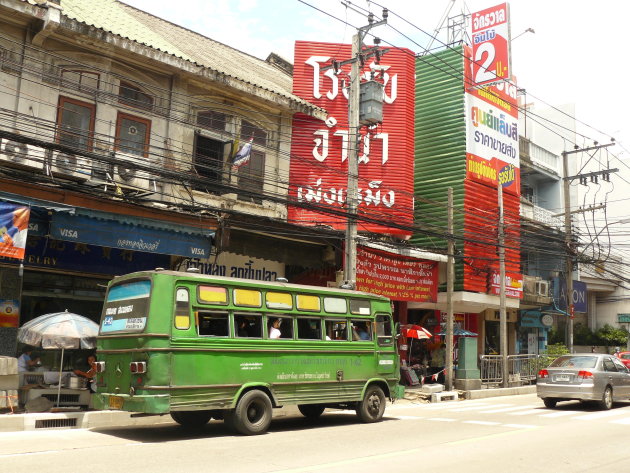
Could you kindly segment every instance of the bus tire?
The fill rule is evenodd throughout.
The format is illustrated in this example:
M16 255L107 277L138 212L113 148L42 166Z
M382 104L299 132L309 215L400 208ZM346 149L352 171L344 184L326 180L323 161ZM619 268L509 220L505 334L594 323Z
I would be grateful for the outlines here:
M202 427L208 423L212 416L212 411L199 411L174 411L170 413L170 414L174 421L181 425L182 427L187 428L194 429Z
M382 420L386 404L386 399L383 391L378 385L370 385L366 391L363 400L358 403L356 410L357 415L362 422L367 423L377 422Z
M325 410L325 406L320 404L308 404L304 405L298 405L298 409L302 415L309 419L316 419L320 417Z
M266 432L271 422L272 416L272 405L268 396L263 392L259 390L252 390L245 393L239 400L233 413L233 417L232 422L236 431L244 435L258 435Z

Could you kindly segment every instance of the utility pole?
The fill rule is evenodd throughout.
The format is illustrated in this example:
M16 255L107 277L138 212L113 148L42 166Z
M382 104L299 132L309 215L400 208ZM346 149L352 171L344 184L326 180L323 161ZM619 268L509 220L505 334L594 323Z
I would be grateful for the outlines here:
M564 203L565 211L564 215L566 258L565 266L566 294L566 306L569 316L567 322L567 347L570 353L573 353L573 321L574 315L573 292L573 260L574 254L572 238L572 228L570 192L570 184L573 179L578 178L585 177L586 175L569 176L568 167L568 155L582 152L595 151L614 145L616 143L611 143L604 145L596 145L591 147L562 152L563 164L563 181ZM588 177L594 174L602 174L607 171L600 171L596 173L588 173Z
M344 258L344 283L349 284L354 288L356 284L356 254L358 191L358 143L360 135L359 131L361 126L359 117L360 101L361 68L366 58L377 53L378 48L373 48L364 55L363 48L363 40L370 29L387 23L388 10L383 9L383 20L374 23L372 12L368 16L368 25L358 29L352 40L352 58L348 61L344 61L339 65L351 62L351 72L349 94L348 163L347 206L347 221Z
M498 226L499 262L500 294L500 311L499 315L500 327L500 349L502 368L502 383L503 387L508 387L508 379L509 375L508 362L508 349L507 326L506 300L505 279L505 240L504 217L503 190L502 184L498 182L499 225Z
M454 248L453 229L454 225L453 218L453 190L451 186L448 189L448 236L447 265L447 286L446 303L447 307L446 332L445 378L447 391L452 391L454 375L453 370L453 339L454 331L453 308L452 297L454 289Z

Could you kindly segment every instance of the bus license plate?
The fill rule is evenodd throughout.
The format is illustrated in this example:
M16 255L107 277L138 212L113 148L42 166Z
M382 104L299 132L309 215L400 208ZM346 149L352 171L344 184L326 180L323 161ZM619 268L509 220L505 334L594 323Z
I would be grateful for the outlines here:
M121 410L123 407L123 398L118 396L110 396L109 399L109 407L110 409L114 409Z

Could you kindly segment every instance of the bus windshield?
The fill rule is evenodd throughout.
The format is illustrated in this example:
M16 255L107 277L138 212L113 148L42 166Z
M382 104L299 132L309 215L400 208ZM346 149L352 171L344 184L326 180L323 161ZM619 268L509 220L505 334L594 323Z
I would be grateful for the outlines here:
M130 333L143 331L146 325L148 310L151 285L151 281L147 280L142 280L138 281L128 282L119 285L113 286L109 289L104 306L103 311L102 321L100 329L100 334L114 333Z

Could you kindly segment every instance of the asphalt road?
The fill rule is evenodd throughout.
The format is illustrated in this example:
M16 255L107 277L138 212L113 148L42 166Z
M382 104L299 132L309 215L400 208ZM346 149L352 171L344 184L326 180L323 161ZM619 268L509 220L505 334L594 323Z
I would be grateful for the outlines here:
M414 472L546 472L627 471L630 464L630 452L627 448L627 434L630 421L630 403L617 404L608 412L574 402L560 403L556 409L546 409L534 394L469 401L420 404L404 402L388 406L385 420L377 424L359 424L353 414L329 410L317 422L310 422L298 415L275 419L268 434L255 437L243 437L230 434L221 422L213 421L200 431L186 432L175 424L91 430L61 430L0 433L0 470L4 473L144 472L159 473L195 472L232 473L382 472L389 471Z

